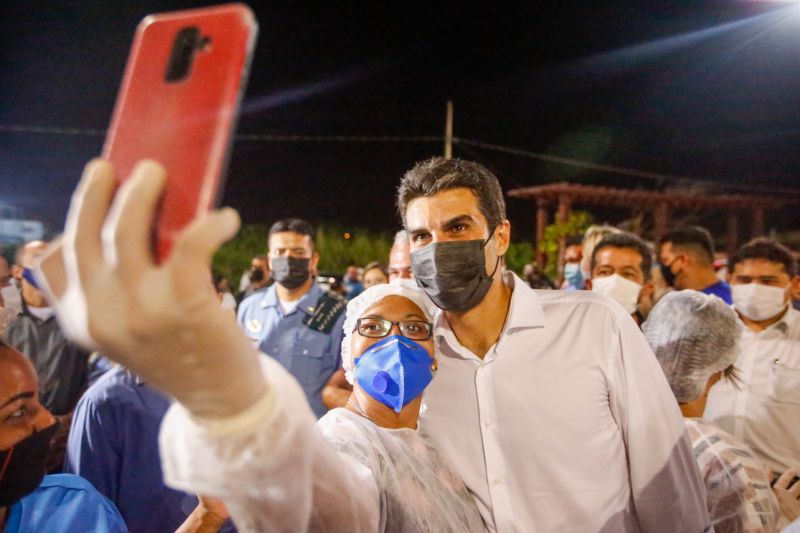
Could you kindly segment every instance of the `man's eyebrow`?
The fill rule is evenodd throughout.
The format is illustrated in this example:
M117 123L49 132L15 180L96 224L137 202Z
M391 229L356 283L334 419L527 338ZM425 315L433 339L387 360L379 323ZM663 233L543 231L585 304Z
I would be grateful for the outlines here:
M458 224L466 222L474 222L474 218L469 215L463 214L465 215L460 215L453 218L449 220L444 222L442 226L444 228L450 228Z
M0 405L0 409L1 409L14 402L21 399L26 399L33 398L35 392L28 391L16 394L8 399L7 401Z
M466 214L462 214L452 218L444 222L441 227L446 229L451 227L460 223L469 222L475 222L475 219L471 216ZM417 228L408 228L407 233L411 235L415 234L424 233L430 232L430 229L426 227L419 227Z
M424 321L427 319L423 316L417 313L410 313L405 316L406 319L411 318L418 318Z

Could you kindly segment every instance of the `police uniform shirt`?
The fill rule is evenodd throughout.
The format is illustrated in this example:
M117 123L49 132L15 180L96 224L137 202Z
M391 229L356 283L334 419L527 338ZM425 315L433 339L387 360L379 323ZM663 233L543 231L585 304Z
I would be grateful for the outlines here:
M291 373L301 385L316 416L320 417L328 411L322 402L321 391L333 373L341 364L340 358L341 342L343 335L344 303L325 293L315 282L306 294L301 297L296 308L285 314L277 296L276 284L265 291L257 293L245 299L239 306L238 321L246 334L261 352L275 359Z

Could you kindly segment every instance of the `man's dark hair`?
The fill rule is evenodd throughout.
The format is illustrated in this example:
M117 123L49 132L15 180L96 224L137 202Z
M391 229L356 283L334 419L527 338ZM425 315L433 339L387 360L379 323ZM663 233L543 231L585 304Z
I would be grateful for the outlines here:
M501 187L496 176L484 166L478 163L456 159L446 159L442 157L435 157L418 163L404 175L398 188L397 199L397 208L405 226L406 220L405 216L408 205L412 200L422 197L429 197L446 190L461 188L469 188L477 198L480 210L487 221L490 230L498 226L506 217L506 209Z
M733 274L736 264L751 259L762 259L771 262L781 264L790 278L798 274L798 268L797 261L790 250L776 241L765 237L760 237L750 241L738 249L730 258L728 262L728 272Z
M686 226L667 233L659 240L659 248L669 241L673 248L678 248L693 251L695 256L700 259L705 263L709 265L713 264L715 251L712 237L708 230L699 226Z
M635 235L630 233L616 233L608 235L599 242L593 249L590 266L592 273L596 265L596 256L602 249L607 247L631 249L639 254L641 258L640 267L644 276L645 283L650 280L653 261L653 254L650 248L642 239Z
M274 233L291 232L301 234L309 237L314 248L315 246L315 234L313 226L308 221L298 218L287 218L275 222L270 228L268 234L268 240Z
M574 235L567 237L565 241L565 247L580 245L582 245L583 241L583 235Z

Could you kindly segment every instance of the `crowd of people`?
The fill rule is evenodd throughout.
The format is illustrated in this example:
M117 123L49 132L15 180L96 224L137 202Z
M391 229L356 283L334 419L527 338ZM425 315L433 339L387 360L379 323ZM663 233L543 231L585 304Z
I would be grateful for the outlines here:
M254 258L236 287L221 276L208 283L213 252L239 228L235 211L215 211L198 219L180 236L169 258L158 266L151 257L149 224L163 185L163 168L144 161L114 196L113 172L106 161L90 162L76 192L62 237L53 243L31 242L19 247L11 265L0 259L0 531L129 531L133 532L284 531L767 532L800 530L800 276L798 254L773 239L758 237L722 258L708 230L697 226L677 227L653 242L605 224L564 240L557 279L549 279L538 264L527 264L520 276L505 267L512 231L498 179L480 163L435 157L417 164L401 178L396 200L402 225L386 261L348 267L339 280L320 275L314 228L299 217L275 221L265 238L265 253Z

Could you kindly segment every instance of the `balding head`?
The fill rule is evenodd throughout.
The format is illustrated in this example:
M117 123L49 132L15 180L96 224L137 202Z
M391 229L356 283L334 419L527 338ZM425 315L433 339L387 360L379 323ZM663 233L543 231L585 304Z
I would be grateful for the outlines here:
M35 378L36 374L34 369L27 357L14 348L5 343L4 341L0 340L0 366L3 370L0 375L4 375L6 370L15 367L31 375Z

